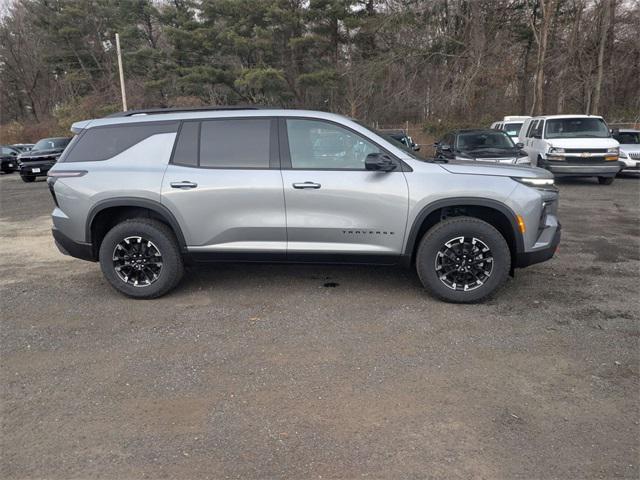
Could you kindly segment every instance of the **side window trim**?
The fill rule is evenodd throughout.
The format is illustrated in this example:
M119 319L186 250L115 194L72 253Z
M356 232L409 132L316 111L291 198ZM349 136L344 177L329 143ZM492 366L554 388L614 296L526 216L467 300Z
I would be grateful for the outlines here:
M276 169L280 169L281 157L282 153L280 148L281 140L279 134L279 119L276 117L217 117L211 118L188 119L181 121L180 127L176 136L172 150L169 164L175 165L188 168L197 168L211 170L255 170ZM258 167L233 167L201 166L201 139L202 123L205 121L246 120L258 119L269 120L270 138L269 164L268 168ZM192 123L197 122L198 126L196 156L196 165L187 165L174 162L174 156L182 128L184 123Z
M377 147L384 153L392 157L400 166L400 168L388 173L407 172L413 171L413 169L399 158L372 139L349 127L338 122L321 118L309 117L284 116L279 118L279 132L280 146L281 170L311 171L356 171L363 172L368 170L358 169L315 168L305 169L298 168L294 169L292 166L288 139L287 120L304 120L322 122L342 128L364 139Z

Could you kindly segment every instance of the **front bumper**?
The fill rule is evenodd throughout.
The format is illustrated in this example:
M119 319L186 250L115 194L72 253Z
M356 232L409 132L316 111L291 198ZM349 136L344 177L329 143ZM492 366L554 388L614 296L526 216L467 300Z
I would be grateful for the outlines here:
M523 268L528 266L546 261L552 258L557 250L561 236L561 226L559 222L552 240L548 246L542 249L530 252L522 252L517 254L516 257L515 268Z
M18 164L16 159L2 159L0 162L0 170L4 172L13 172L17 170L18 168Z
M35 161L31 162L22 162L20 166L20 175L25 176L46 176L49 170L54 166L56 162L46 161L47 162L39 161Z
M565 164L546 162L541 166L552 172L555 177L583 177L587 176L608 177L613 177L619 172L622 166L621 162L615 161L611 161L604 164Z
M56 246L60 252L66 255L89 261L97 261L94 254L92 243L77 242L64 235L61 231L54 227L52 230L52 234L54 238Z
M621 158L620 163L622 164L622 168L619 173L634 174L640 174L640 160L637 160L629 158Z

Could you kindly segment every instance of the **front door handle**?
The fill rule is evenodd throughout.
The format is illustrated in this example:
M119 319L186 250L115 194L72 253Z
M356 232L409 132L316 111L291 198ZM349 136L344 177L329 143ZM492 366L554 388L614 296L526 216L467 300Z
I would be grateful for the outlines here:
M298 189L317 189L321 188L321 184L308 181L307 182L299 183L294 183L292 184L293 188Z
M189 181L183 181L179 182L171 182L170 185L172 188L185 189L197 188L197 183Z

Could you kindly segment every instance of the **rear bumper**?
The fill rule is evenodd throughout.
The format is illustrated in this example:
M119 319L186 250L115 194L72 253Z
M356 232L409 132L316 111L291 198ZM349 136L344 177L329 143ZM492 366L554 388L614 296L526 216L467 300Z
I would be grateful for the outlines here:
M549 246L542 249L530 252L524 252L517 254L516 261L516 268L523 268L528 266L546 261L552 258L557 250L561 236L561 226L559 223L553 238Z
M52 231L56 246L62 254L89 261L96 261L98 260L94 257L92 244L88 243L74 241L55 228L53 228Z
M620 170L622 166L621 162L613 161L606 164L588 165L589 164L577 165L561 165L553 163L546 163L542 166L553 173L555 177L585 176L614 177Z

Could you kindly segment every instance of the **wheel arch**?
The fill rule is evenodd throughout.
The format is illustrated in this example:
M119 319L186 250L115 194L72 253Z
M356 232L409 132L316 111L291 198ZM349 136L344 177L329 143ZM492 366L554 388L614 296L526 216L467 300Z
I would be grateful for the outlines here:
M404 255L413 264L420 239L431 227L447 218L464 215L481 219L492 225L503 235L509 245L513 266L517 256L524 251L524 243L522 235L519 230L517 216L508 206L495 200L470 197L456 197L435 201L423 207L414 220L409 232L405 246Z
M85 238L87 243L91 243L95 257L97 259L101 241L108 230L118 223L129 218L151 218L161 221L171 228L178 242L181 251L186 253L186 242L178 221L168 208L158 202L148 199L132 197L123 197L116 199L111 199L102 201L93 206L88 215L85 228Z

